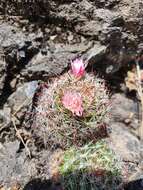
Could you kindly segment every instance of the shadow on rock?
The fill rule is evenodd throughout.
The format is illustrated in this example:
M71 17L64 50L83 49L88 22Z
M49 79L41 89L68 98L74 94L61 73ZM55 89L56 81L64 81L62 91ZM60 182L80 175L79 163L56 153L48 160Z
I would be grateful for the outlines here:
M52 181L48 180L44 180L42 181L41 179L37 178L38 179L34 179L27 183L24 188L23 190L63 190L60 184L53 184Z
M135 180L130 182L125 186L125 190L143 190L143 179L137 179L139 180Z
M121 177L115 174L114 175L110 172L108 172L104 170L102 171L99 170L95 172L83 172L77 171L73 173L69 173L63 176L61 176L57 179L50 180L46 180L42 181L41 179L35 179L31 181L27 184L26 185L23 190L94 190L123 190Z

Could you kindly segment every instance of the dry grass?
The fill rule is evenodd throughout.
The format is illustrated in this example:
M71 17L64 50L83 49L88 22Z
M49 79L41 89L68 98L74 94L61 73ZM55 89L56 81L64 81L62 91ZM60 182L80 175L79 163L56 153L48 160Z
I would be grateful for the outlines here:
M142 141L143 141L143 95L142 82L141 75L141 71L138 60L136 60L136 64L137 76L137 90L141 103L141 121L139 129L139 136Z

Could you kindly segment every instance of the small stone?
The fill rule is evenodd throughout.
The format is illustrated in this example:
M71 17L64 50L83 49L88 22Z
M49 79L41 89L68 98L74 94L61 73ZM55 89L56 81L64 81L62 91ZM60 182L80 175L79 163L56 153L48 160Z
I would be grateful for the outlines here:
M14 89L16 88L17 79L15 77L10 83L11 88Z
M71 34L69 34L67 38L70 43L73 39L75 37Z
M124 123L128 125L129 124L131 123L131 119L128 119L128 118L124 120Z
M12 185L11 190L19 190L21 186L19 185L21 184L15 183L16 184Z
M54 36L50 36L50 40L52 40L52 41L58 36L56 35L52 35Z

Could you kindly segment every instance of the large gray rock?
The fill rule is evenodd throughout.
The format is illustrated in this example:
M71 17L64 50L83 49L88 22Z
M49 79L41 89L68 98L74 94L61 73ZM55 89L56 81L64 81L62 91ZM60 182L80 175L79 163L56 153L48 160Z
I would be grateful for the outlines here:
M3 52L6 61L9 66L8 65L9 69L14 69L12 70L22 67L22 65L20 65L22 61L25 61L25 65L26 63L26 59L28 58L28 54L29 54L31 50L31 54L34 49L36 53L36 47L32 40L35 40L28 35L27 35L23 32L17 27L13 26L12 25L5 22L4 23L0 23L0 42L1 46L0 47L0 51Z
M9 47L10 45L17 44L22 45L23 41L27 40L26 39L26 36L17 28L5 22L2 23L1 21L0 26L0 41L1 47Z
M138 102L133 101L133 100L128 98L123 94L116 93L118 94L114 94L111 99L112 104L111 105L111 118L112 122L122 123L128 126L129 128L129 126L134 129L137 129L139 126L139 106Z
M55 0L55 4L53 4L50 2L52 8L54 8L50 11L50 15L57 20L62 21L69 27L71 27L75 32L88 38L93 38L97 41L106 46L107 50L107 54L102 56L100 65L103 67L103 71L109 74L113 74L117 72L121 67L126 67L128 62L132 61L135 57L137 52L142 52L143 49L141 45L142 39L142 12L143 4L141 0L134 1L124 0L112 0L108 1L108 2L104 0L100 1L95 1L84 0L80 1L71 1L68 3L65 1L63 1L59 4ZM96 65L99 62L95 60L94 64ZM57 3L59 8L55 5ZM54 11L55 7L56 7L56 11Z
M26 64L28 60L29 59L35 54L38 52L38 46L39 44L35 42L36 39L38 34L33 36L27 34L23 32L17 27L11 25L4 22L0 24L0 37L1 47L4 53L5 57L5 60L12 66L10 66L12 70L26 66L21 64Z
M0 183L5 185L5 186L9 187L16 182L22 183L20 184L28 182L29 179L30 181L31 176L32 176L36 175L37 171L36 170L36 166L33 161L28 161L28 160L24 151L20 154L16 152L18 151L20 146L20 142L16 141L2 144L0 142Z
M28 80L42 80L40 79L46 80L51 77L54 77L59 75L65 71L67 69L70 58L71 60L74 56L74 54L70 52L66 52L64 49L62 52L61 48L59 51L56 51L52 53L50 52L46 55L42 55L41 52L34 57L28 64L25 69L24 68L21 72L21 76L27 79Z
M111 143L112 147L112 148L121 159L121 160L125 162L129 162L138 163L140 160L140 143L137 137L136 137L132 134L130 132L123 124L119 123L114 123L109 126L112 128L112 133L110 134L110 138L109 142Z
M10 94L15 88L15 85L14 85L11 85L11 81L14 84L12 81L16 81L15 82L16 85L17 79L17 76L22 68L24 68L27 63L32 57L34 55L39 51L39 43L35 41L38 34L36 34L33 36L27 35L23 32L17 27L13 26L9 23L3 22L0 21L0 101L0 105L3 105Z
M34 81L26 83L19 87L17 89L14 93L10 95L7 101L7 104L6 104L11 110L12 118L14 115L18 119L16 124L20 124L22 121L22 120L32 101L32 99L34 95L35 91L38 86L38 82L37 81Z

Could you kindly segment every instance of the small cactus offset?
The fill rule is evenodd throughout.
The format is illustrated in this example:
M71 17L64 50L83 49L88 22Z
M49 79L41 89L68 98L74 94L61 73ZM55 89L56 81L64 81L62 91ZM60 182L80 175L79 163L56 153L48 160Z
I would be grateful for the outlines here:
M122 184L122 180L121 175L122 177L121 168L122 168L121 164L116 157L114 152L108 147L108 145L105 140L101 140L96 143L97 144L89 143L87 144L79 148L80 147L72 147L65 151L57 150L55 152L50 159L49 168L50 176L54 182L61 182L63 189L70 190L105 190L119 190L119 188Z
M63 187L67 190L106 190L115 190L119 189L119 185L121 184L121 168L119 164L118 165L117 160L114 154L110 149L106 143L106 142L102 140L100 141L99 141L95 144L89 143L80 148L76 148L72 147L66 151L65 152L63 156L63 162L59 167L59 172L61 175L61 179Z
M81 146L88 142L92 141L96 142L98 138L99 133L99 129L103 126L105 118L107 117L110 106L109 105L109 95L106 89L104 79L99 79L96 75L86 73L84 68L83 61L79 60L76 60L71 63L72 71L65 74L56 79L53 80L53 82L49 83L47 88L43 88L42 92L38 99L38 104L35 110L35 115L33 125L33 132L34 136L38 137L46 146L50 144L50 147L59 146L63 148L67 148L73 145ZM75 64L79 64L78 66ZM104 135L105 134L99 134Z

